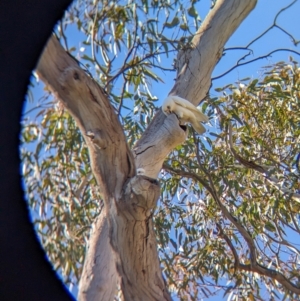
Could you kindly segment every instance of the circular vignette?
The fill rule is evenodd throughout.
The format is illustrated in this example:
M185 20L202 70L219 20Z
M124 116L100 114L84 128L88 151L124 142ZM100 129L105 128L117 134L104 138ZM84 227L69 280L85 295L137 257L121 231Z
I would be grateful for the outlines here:
M37 239L33 226L30 221L28 209L24 200L24 196L21 184L19 149L20 120L23 102L31 73L48 38L57 20L61 18L65 10L72 0L1 0L0 9L0 123L0 137L1 141L0 152L0 214L0 300L24 300L33 301L74 300L68 291L59 279L47 260L46 256Z

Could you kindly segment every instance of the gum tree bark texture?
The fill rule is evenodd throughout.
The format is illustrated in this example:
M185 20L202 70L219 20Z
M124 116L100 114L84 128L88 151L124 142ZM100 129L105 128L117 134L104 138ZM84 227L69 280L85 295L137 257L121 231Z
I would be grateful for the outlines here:
M186 131L180 127L176 116L172 114L166 117L160 110L132 151L128 148L122 127L107 97L98 84L80 68L77 62L67 54L53 35L49 40L36 67L36 72L73 116L85 139L89 150L93 172L103 194L105 209L93 224L83 270L80 282L78 298L80 301L113 300L119 284L125 300L171 300L161 272L152 220L152 215L161 190L156 179L164 160L170 151L186 139ZM207 93L210 87L212 71L221 56L224 45L230 36L255 6L256 0L243 1L237 0L219 0L207 17L193 39L191 48L179 53L177 67L178 75L174 86L170 93L186 98L196 105ZM145 175L136 175L136 168L144 168Z
M239 0L218 0L215 6L206 17L199 29L195 34L189 49L182 50L178 53L176 66L177 72L177 77L174 85L169 94L181 96L197 106L199 103L207 94L211 85L211 75L215 67L222 55L225 44L230 37L241 23L254 8L258 0L241 1ZM135 156L137 168L143 168L148 176L156 178L161 168L161 161L154 160L160 155L156 154L156 144L159 140L158 138L152 139L153 135L161 136L161 132L159 132L162 128L166 118L162 111L159 111L141 138L137 143L133 151ZM172 130L169 135L173 137ZM166 156L169 153L165 152Z

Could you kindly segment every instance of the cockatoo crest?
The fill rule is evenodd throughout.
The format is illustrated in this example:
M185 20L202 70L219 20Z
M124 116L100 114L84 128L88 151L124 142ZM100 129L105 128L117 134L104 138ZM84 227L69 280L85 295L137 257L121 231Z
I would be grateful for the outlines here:
M206 131L204 127L200 122L206 122L209 120L208 117L199 111L196 106L195 106L187 100L182 98L178 96L171 95L166 98L163 102L162 109L165 115L168 115L172 113L176 114L181 124L190 123L193 127L199 134L203 134Z

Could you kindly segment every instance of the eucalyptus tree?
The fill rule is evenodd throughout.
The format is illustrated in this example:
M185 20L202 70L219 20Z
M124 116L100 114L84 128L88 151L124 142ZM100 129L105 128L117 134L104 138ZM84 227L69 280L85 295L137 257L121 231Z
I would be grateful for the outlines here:
M118 298L129 300L169 300L176 295L183 300L196 300L214 295L222 290L233 299L260 299L267 291L272 298L296 298L300 295L299 278L299 247L288 239L288 234L299 235L299 126L300 70L296 61L281 62L266 69L261 79L249 79L218 89L219 97L211 97L210 90L213 70L223 54L226 42L255 6L257 1L213 1L211 9L204 21L200 19L195 1L186 4L180 1L83 1L77 0L68 10L55 31L64 48L54 35L50 38L36 67L36 74L45 84L45 94L39 102L36 118L32 121L29 115L24 115L21 153L28 203L32 210L35 227L50 260L66 284L79 284L78 300L111 300ZM210 119L211 129L209 134L199 135L186 125L181 125L174 113L166 117L156 105L157 97L151 87L152 82L163 89L162 72L173 72L175 79L174 87L167 94L181 96L196 105L201 104L201 109ZM68 28L75 25L85 35L80 49L69 47ZM173 66L169 59L176 56ZM275 19L272 27L278 26Z

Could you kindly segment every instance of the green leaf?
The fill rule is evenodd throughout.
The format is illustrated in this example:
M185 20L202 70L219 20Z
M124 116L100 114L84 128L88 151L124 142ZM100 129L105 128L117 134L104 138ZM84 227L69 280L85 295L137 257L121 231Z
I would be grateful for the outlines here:
M268 231L272 232L276 232L276 227L269 221L267 221L264 226Z
M180 25L180 28L185 31L187 31L189 28L186 23L184 23Z
M159 81L163 83L164 83L162 79L157 75L154 73L149 69L145 67L143 67L144 74L150 77L156 81L158 82Z
M172 28L178 25L180 22L179 18L177 16L175 17L174 17L171 23L167 22L166 21L165 25L167 28Z
M171 238L170 237L170 241L172 245L175 249L177 252L177 243Z
M209 134L212 136L216 136L215 137L223 139L221 138L223 137L215 133L210 132Z
M194 6L191 6L188 10L188 15L189 15L194 18L197 19L199 17L198 14L198 13Z
M94 63L94 60L90 57L88 55L84 54L82 57L82 59L87 60Z

